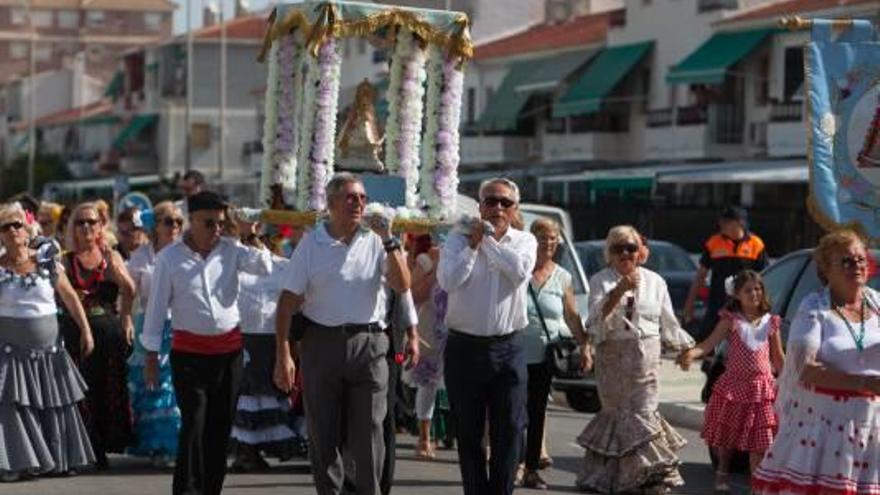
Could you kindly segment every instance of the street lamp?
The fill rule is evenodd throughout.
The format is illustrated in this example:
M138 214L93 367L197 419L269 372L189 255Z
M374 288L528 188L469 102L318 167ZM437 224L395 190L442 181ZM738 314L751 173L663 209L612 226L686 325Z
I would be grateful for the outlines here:
M29 35L29 66L28 89L28 152L27 177L27 192L33 195L35 186L35 154L36 150L35 135L35 99L34 94L36 90L35 69L36 58L35 54L36 36L32 15L31 4L31 0L20 0L25 10L28 21Z

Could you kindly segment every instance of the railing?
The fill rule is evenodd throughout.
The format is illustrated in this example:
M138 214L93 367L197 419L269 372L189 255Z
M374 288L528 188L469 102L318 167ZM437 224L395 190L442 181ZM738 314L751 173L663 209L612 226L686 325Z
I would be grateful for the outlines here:
M705 106L694 105L696 106L680 107L677 110L676 124L679 126L700 125L708 123L708 113Z
M609 19L609 26L612 28L621 28L626 26L626 9L619 9L610 12Z
M712 141L717 144L742 144L744 135L744 113L741 106L730 104L714 104L709 107L710 119L710 125Z
M647 113L647 126L654 128L671 126L673 121L673 108L666 108L668 109L650 110Z
M803 120L803 102L783 102L773 104L770 111L770 121L778 123L789 122L799 122Z
M702 13L725 9L728 10L734 10L739 8L739 0L698 0L697 5L697 9L698 13Z

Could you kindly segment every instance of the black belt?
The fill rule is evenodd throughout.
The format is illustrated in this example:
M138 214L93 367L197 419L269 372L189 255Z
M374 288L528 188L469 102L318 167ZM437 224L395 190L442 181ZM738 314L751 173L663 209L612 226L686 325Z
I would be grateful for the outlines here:
M484 343L502 342L511 339L516 335L516 331L501 335L481 336L471 334L452 329L448 329L450 336L458 337L475 342Z
M310 320L309 319L306 327L315 328L321 331L337 331L348 334L367 333L377 333L384 332L384 329L378 323L374 322L366 324L346 324L335 326L326 326Z

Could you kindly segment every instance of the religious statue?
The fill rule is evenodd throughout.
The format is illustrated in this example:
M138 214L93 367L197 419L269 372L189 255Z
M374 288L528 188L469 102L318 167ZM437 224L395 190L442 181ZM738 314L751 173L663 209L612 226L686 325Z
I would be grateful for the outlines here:
M337 169L352 171L384 172L384 166L379 157L383 139L380 135L374 108L375 88L365 79L357 86L355 100L350 109L341 130L337 144Z

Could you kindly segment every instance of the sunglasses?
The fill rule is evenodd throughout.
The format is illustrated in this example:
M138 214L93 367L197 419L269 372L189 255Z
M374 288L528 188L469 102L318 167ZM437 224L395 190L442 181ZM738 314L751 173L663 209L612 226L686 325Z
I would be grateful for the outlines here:
M171 228L175 226L179 228L183 226L184 222L182 218L164 217L161 223L165 226Z
M0 225L0 231L4 232L8 232L11 230L23 230L25 223L18 221L14 221Z
M482 199L482 204L487 207L491 208L496 207L500 205L503 209L508 209L515 205L514 201L508 198L504 197L488 196Z
M88 219L78 219L74 222L75 226L79 227L83 227L87 226L89 227L93 227L99 224L101 220L90 218Z
M227 224L227 220L221 220L207 219L202 222L205 228L211 230L221 229L225 228Z
M367 194L354 193L345 195L345 199L346 203L352 204L356 203L360 203L367 204L369 200Z
M849 256L841 258L840 263L841 267L845 269L853 269L865 267L868 265L868 259L862 256L856 257L850 257Z
M620 244L612 245L610 248L611 253L616 255L627 254L634 254L638 252L639 246L635 244L631 243Z

